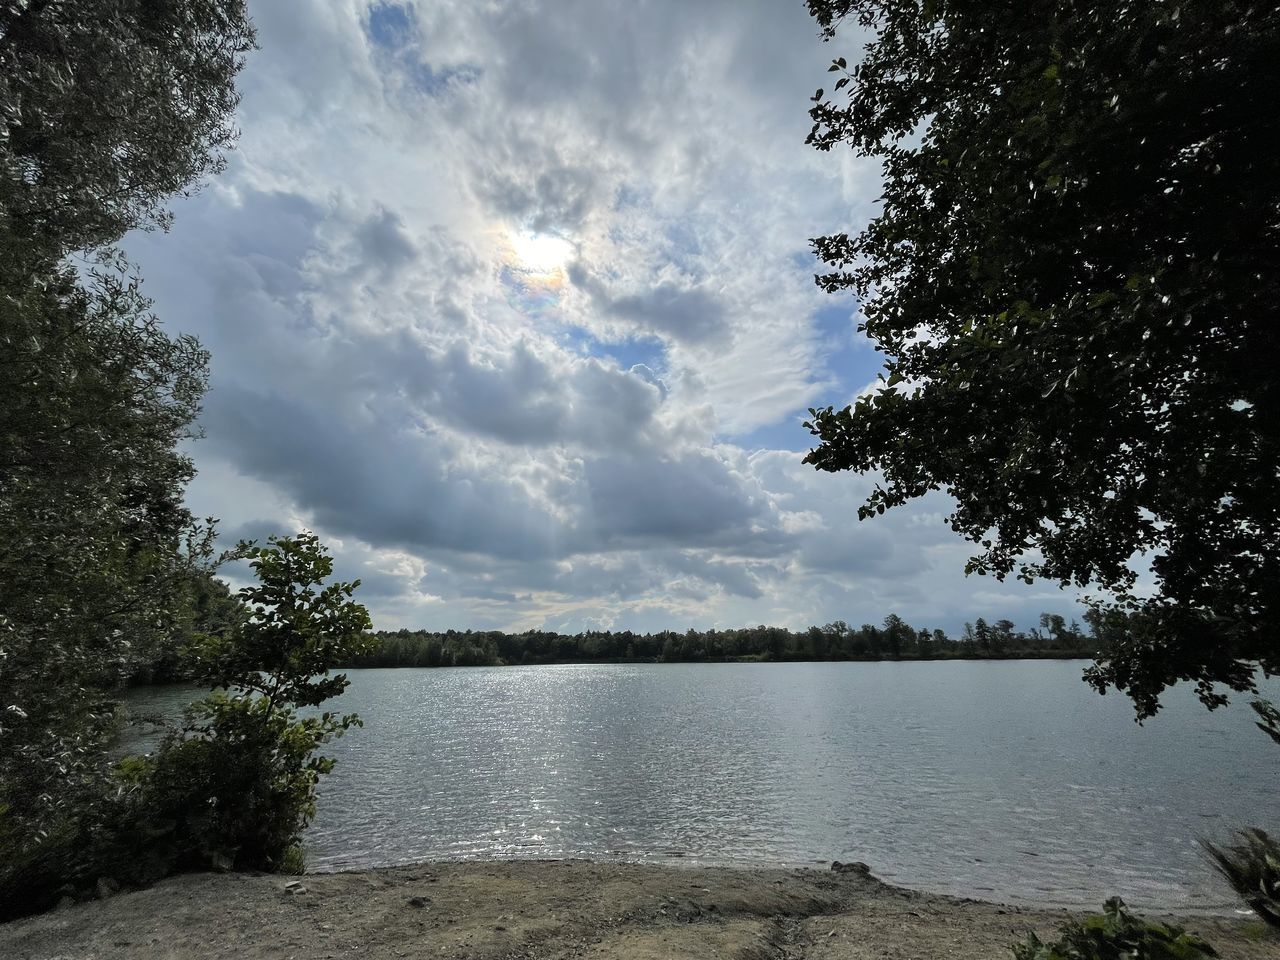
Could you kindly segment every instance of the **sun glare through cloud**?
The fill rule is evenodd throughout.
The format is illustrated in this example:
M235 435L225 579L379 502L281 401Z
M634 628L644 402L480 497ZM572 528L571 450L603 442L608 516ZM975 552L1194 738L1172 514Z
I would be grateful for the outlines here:
M532 274L555 274L563 272L575 254L575 245L556 235L522 231L509 234L507 238L513 260L512 266Z
M575 245L556 235L529 231L507 230L499 236L500 276L507 302L520 313L529 318L556 319L559 315L562 294L568 281L567 267L577 253Z
M1035 622L1046 600L1024 584L985 584L982 598L944 556L968 556L941 519L950 511L943 497L844 532L872 482L825 478L800 461L812 438L799 424L808 407L845 402L881 371L881 358L853 328L854 305L816 287L808 236L872 211L879 170L858 164L841 173L804 144L808 99L825 73L825 50L802 7L724 5L739 30L701 5L664 0L662 16L631 7L625 16L596 4L514 5L502 13L471 3L252 4L259 48L239 78L238 149L214 186L178 203L171 232L130 236L128 246L169 329L194 335L217 357L203 409L191 508L220 518L228 540L301 524L343 547L336 567L361 577L379 626L505 629L658 629L752 624L875 623L896 608L949 631L996 608L1019 624ZM771 78L712 82L724 65L751 63L768 37ZM368 117L368 139L332 117ZM423 563L421 576L397 562L406 553ZM599 83L582 86L596 62Z

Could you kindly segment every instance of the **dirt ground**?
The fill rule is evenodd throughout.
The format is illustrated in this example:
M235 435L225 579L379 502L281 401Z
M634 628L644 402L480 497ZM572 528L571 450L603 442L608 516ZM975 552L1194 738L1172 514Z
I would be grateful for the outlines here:
M988 960L1012 957L1007 946L1033 929L1046 936L1068 915L1063 911L1009 907L901 890L864 874L814 870L694 868L572 861L445 863L289 878L272 875L210 874L175 877L152 888L60 909L0 926L0 958L7 960L79 960L187 958L298 958L302 960L410 958L562 958L644 960L663 958L739 958L743 960L864 960ZM1180 922L1205 936L1227 960L1280 959L1280 943L1252 923L1219 918L1189 918Z

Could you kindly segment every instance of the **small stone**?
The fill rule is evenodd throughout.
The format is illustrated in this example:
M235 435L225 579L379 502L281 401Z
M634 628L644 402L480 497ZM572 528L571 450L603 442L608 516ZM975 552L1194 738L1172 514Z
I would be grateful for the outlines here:
M702 915L703 909L697 904L688 900L673 904L677 919L683 922L692 922Z
M408 901L408 905L417 908L425 908L431 899L420 896L413 896Z
M307 893L307 888L300 884L285 887L288 893L295 896Z
M838 873L854 873L866 875L870 875L870 868L866 863L855 861L856 862L843 863L839 861L834 861L831 866L831 870Z
M291 889L302 886L302 882L298 880L294 880L286 883L285 885L285 889Z

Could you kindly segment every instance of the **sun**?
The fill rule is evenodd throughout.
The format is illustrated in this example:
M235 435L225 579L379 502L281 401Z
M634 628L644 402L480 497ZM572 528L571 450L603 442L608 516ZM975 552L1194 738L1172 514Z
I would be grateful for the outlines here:
M538 274L550 274L563 271L575 253L574 244L556 235L531 232L517 232L509 234L507 238L515 261L514 265L527 272Z

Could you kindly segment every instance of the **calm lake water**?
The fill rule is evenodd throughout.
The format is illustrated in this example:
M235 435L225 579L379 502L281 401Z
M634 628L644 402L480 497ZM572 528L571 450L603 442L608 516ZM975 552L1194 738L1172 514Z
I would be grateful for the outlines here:
M1145 907L1230 908L1235 902L1199 854L1197 837L1226 839L1236 826L1280 827L1280 770L1274 747L1253 726L1245 701L1208 714L1186 690L1174 691L1161 715L1139 728L1127 699L1096 695L1080 681L1083 661L951 662L906 663L617 665L354 671L339 709L358 711L366 724L330 746L339 766L323 783L317 819L306 837L310 869L329 870L438 859L570 857L732 865L824 865L833 859L866 861L880 878L921 889L1014 902L1097 905L1114 893ZM159 687L134 696L135 710L172 710L183 691Z

